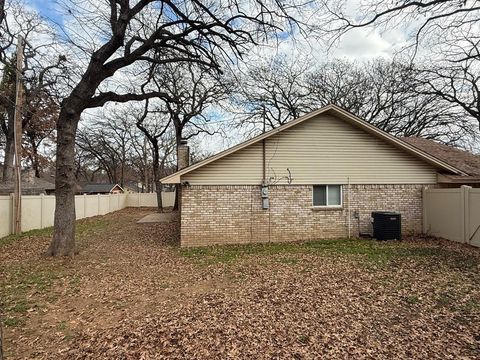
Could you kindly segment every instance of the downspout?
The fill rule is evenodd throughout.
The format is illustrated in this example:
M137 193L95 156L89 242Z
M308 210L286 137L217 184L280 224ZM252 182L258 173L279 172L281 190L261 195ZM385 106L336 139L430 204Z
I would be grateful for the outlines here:
M268 184L266 176L266 141L265 137L262 141L262 163L263 177L261 189L261 193L262 209L268 211L268 242L272 241L271 240L271 212L269 211L270 207L269 202L269 191ZM263 120L263 134L266 130L265 118Z
M350 240L351 236L351 217L350 196L350 179L351 178L347 177L347 197L348 195L347 202L348 200L347 207L348 225L348 237Z
M261 187L261 191L262 209L265 210L269 209L269 195L268 182L266 176L266 139L262 139L262 173L263 171L262 178L263 176ZM265 122L264 124L264 134L265 132Z
M262 182L265 186L266 182L266 141L264 138L262 141L262 152L263 170L263 178Z
M266 185L267 184L266 175L266 138L262 139L262 155L263 167L262 165L263 171L263 176L262 185ZM265 108L263 108L263 130L262 134L265 134L266 130L265 112Z

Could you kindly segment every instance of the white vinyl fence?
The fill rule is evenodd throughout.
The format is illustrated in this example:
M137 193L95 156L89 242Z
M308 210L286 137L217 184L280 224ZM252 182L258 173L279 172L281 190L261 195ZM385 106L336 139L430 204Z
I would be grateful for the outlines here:
M99 215L104 215L108 213L120 210L127 207L157 207L157 202L156 193L131 193L127 194L87 195L79 195L75 196L76 220ZM39 195L33 196L22 196L22 231L26 231L53 226L55 203L55 196ZM13 196L0 196L0 237L6 236L13 233ZM167 207L174 205L175 192L164 192L162 195L163 206Z
M480 247L480 189L463 186L460 188L436 189L425 189L423 195L423 232L429 234L447 239Z

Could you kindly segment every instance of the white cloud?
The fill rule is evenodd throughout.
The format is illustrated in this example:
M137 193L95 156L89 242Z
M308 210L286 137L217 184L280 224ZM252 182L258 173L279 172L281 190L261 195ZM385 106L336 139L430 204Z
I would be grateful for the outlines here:
M337 42L331 46L320 38L305 38L298 36L274 43L267 44L253 49L246 60L253 62L258 61L258 59L268 59L278 55L286 55L294 61L299 58L309 58L318 62L323 62L338 58L362 61L380 57L388 59L392 59L397 51L401 49L408 44L408 37L406 31L393 29L388 31L381 31L375 28L357 28L349 31L337 40Z
M363 28L359 28L347 32L339 41L338 45L331 50L331 57L340 57L354 60L357 59L364 60L378 57L391 58L396 47L391 42L387 41L386 36L384 36L374 29ZM394 36L391 40L395 40Z

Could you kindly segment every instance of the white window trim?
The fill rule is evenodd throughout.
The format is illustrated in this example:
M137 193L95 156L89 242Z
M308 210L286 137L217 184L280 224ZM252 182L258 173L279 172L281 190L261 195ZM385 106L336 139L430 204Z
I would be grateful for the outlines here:
M326 209L330 208L335 209L343 208L343 186L340 184L314 184L316 185L312 185L312 208L315 209ZM314 205L313 200L314 202L314 186L325 186L326 188L326 199L327 205ZM339 186L340 188L340 204L338 205L329 205L328 202L328 190L329 186Z

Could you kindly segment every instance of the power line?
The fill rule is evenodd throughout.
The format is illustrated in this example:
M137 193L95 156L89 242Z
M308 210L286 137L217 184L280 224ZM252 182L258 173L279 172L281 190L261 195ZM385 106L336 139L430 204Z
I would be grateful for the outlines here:
M205 124L204 125L212 124L213 125L219 123L229 123L227 122L235 123L239 123L243 121L241 120L230 118L226 118L228 119L216 120L205 120ZM105 120L106 116L93 113L85 111L84 112L83 110L82 115L86 115L94 117L100 119ZM0 94L0 96L11 104L15 106L15 102L6 96L2 94ZM37 115L36 114L25 108L23 112L26 112L33 116L33 115Z
M16 106L16 105L15 101L13 101L6 96L1 94L0 95L0 96L14 106ZM28 113L33 116L36 115L36 114L24 108L22 111L22 113Z
M241 120L233 119L229 118L231 119L213 120L205 120L205 123L201 125L215 124L218 123L232 122L241 122ZM106 116L96 114L85 111L84 112L83 110L82 115L84 114L101 119L105 120L106 118Z

